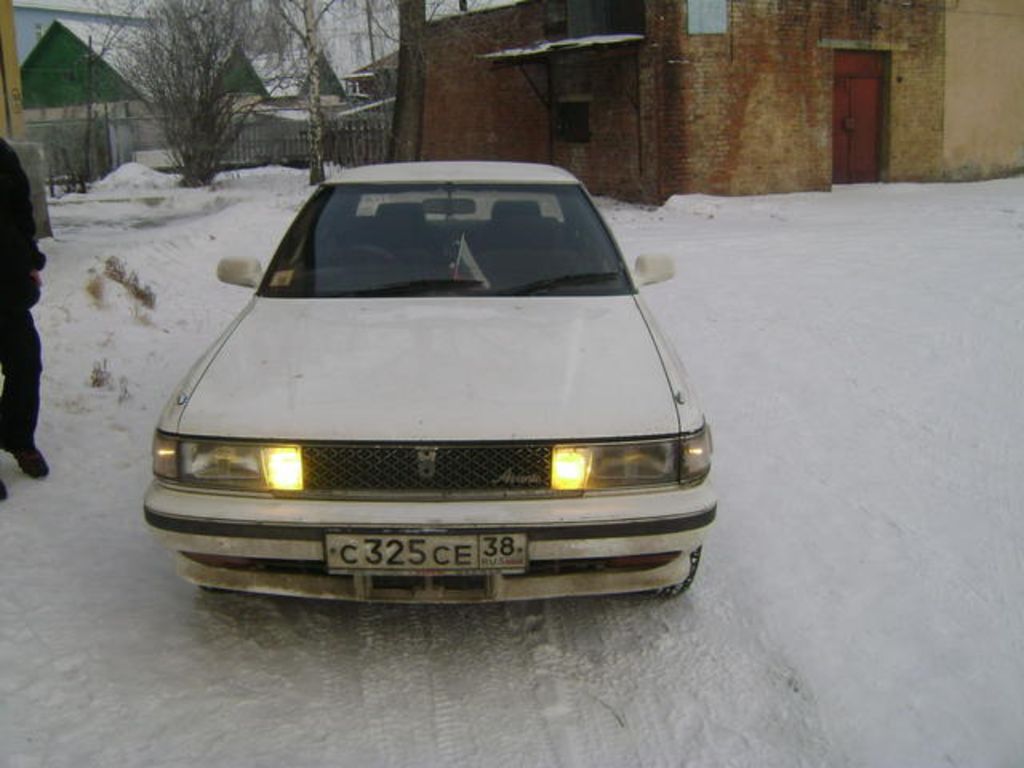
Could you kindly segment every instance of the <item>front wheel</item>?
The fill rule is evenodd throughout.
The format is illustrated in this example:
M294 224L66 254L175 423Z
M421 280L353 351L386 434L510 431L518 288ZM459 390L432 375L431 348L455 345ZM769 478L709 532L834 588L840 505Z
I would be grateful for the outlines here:
M690 566L689 571L685 579L681 582L657 589L653 593L660 597L669 598L681 595L689 590L695 580L701 557L702 547L698 547L690 553Z

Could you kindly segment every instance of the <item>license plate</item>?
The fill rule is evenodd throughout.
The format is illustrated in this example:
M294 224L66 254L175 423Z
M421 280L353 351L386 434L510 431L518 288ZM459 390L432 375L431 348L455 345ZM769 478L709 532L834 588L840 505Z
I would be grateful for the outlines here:
M413 535L326 533L327 566L331 572L380 571L415 574L478 571L524 572L526 567L527 549L527 534L427 535Z

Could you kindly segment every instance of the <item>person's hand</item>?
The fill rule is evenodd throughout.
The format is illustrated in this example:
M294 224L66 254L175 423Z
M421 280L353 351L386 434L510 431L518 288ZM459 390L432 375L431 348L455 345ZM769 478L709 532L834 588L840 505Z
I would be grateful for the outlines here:
M39 270L32 270L29 272L29 276L33 281L37 287L42 287L42 279Z

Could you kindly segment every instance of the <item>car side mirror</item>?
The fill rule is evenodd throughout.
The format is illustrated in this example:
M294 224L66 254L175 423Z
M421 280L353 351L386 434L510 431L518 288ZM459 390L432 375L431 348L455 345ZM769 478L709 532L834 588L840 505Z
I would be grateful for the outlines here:
M673 260L669 257L661 255L641 255L636 259L634 273L639 285L648 285L666 281L674 277L675 269Z
M262 277L263 270L259 261L255 259L243 258L224 258L218 263L217 270L218 279L224 283L246 287L254 288L258 286Z

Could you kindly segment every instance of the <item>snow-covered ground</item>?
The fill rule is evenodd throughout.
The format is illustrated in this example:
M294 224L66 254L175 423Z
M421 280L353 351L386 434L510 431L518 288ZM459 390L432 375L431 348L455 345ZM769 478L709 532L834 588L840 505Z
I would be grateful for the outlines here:
M246 291L216 283L214 265L222 255L267 256L308 191L303 172L270 169L229 175L212 190L181 190L130 166L92 193L54 202L45 299L35 312L45 344L44 407L38 439L54 470L42 483L22 476L5 454L0 465L12 497L0 505L0 765L7 766L604 766L1015 766L1024 762L1024 252L1024 179L955 186L865 186L818 194L739 199L677 197L660 209L603 204L627 253L664 252L676 258L678 278L646 290L649 301L690 367L715 428L719 515L695 589L681 600L662 601L642 596L466 607L356 605L204 593L179 580L142 521L141 498L149 477L149 441L156 415L177 379L248 297ZM100 274L114 255L156 293L156 308L146 310ZM94 367L108 374L106 387L90 387Z

